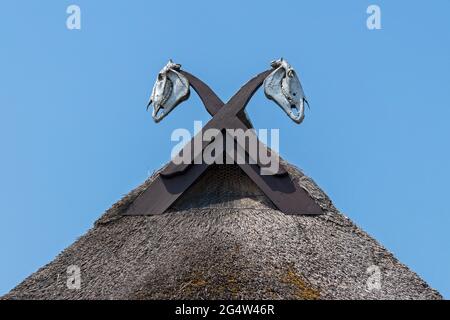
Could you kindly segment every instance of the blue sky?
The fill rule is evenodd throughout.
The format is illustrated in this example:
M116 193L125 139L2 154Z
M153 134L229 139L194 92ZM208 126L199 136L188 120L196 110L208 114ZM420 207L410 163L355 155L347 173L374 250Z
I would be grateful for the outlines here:
M145 107L157 72L171 58L205 81L226 101L252 75L267 69L269 61L283 56L297 69L311 105L303 125L297 126L259 91L246 109L258 128L280 128L281 153L286 159L299 166L325 190L338 208L374 237L446 297L450 297L450 209L448 204L450 173L450 125L450 0L423 1L225 1L1 1L0 20L0 294L5 293L27 276L49 261L86 231L105 210L168 160L174 143L170 142L170 134L174 128L192 127L194 120L208 121L209 117L195 94L160 124L155 125ZM371 4L380 5L382 15L382 29L369 31L366 26L366 9ZM66 9L72 3L81 7L81 30L67 30Z

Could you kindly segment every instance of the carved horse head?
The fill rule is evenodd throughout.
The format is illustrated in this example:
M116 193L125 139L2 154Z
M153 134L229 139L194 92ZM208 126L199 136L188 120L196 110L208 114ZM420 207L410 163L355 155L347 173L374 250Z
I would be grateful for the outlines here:
M296 73L287 61L282 58L271 63L272 68L274 69L264 81L264 89L266 97L280 106L293 121L299 124L304 120L304 104L308 104L301 85ZM153 103L153 111L152 116L155 122L159 122L165 117L182 102L188 99L190 94L190 84L188 79L180 72L181 64L175 64L170 59L167 64L159 73L149 102L147 108Z
M165 67L159 72L158 76L153 88L150 100L147 106L147 110L153 102L153 111L152 116L155 122L159 122L171 112L178 105L189 98L190 92L188 79L179 72L181 67L181 64L176 64L169 60Z
M299 124L304 120L304 103L308 104L299 79L296 73L287 61L282 58L272 62L271 65L275 70L264 80L264 89L266 97L280 106L293 121Z

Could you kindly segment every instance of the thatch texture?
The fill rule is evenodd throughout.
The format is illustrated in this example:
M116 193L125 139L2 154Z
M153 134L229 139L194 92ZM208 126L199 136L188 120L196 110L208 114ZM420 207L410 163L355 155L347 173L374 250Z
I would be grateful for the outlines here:
M10 299L259 299L441 299L440 295L378 243L336 210L326 195L308 178L292 166L288 166L290 173L327 212L321 216L288 216L276 210L271 203L237 166L224 165L210 168L199 181L162 216L124 216L120 215L146 187L150 180L126 196L103 215L90 231L65 250L53 261L26 279L3 298ZM78 265L81 269L81 290L69 290L66 285L66 270L69 265ZM369 289L367 282L370 275L366 270L374 264L381 269L381 289Z

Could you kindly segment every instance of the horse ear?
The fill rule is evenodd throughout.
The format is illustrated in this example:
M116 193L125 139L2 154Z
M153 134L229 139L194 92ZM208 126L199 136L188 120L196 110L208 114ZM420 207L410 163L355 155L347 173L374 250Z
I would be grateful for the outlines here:
M283 62L282 58L278 60L273 60L270 65L271 65L272 68L276 68L280 67L281 63L282 60Z
M167 66L169 70L172 69L176 70L180 70L181 68L181 64L174 63L172 59L169 59L168 63L166 64L166 68Z

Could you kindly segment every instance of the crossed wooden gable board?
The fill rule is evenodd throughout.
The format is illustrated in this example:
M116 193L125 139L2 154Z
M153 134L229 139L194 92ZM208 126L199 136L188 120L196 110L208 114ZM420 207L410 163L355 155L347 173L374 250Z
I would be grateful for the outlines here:
M201 153L191 153L191 163L175 164L173 160L155 177L146 190L141 193L122 215L156 215L163 214L206 170L210 165L202 161L198 164L194 164L195 157L200 157L203 151L210 142L202 141ZM246 130L251 128L251 124L245 115L244 110L250 99L262 84L264 80L273 70L266 70L247 82L225 105L206 84L186 71L180 71L189 81L192 88L196 91L207 110L213 117L202 129L198 134L202 134L206 129L216 129L221 132L227 129L239 129ZM261 165L246 163L242 164L236 163L262 191L282 213L294 215L317 215L323 213L322 209L298 183L294 181L281 163L278 172L272 175L261 175ZM262 142L256 137L259 148L266 152L271 153ZM195 136L182 150L193 149Z

